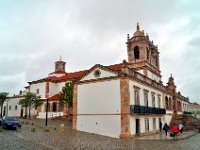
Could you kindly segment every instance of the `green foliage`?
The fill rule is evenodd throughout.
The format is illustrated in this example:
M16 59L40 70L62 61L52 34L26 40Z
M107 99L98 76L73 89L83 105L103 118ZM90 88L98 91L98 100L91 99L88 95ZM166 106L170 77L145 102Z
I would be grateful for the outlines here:
M70 80L70 82L65 83L65 85L62 89L62 90L59 94L59 95L58 99L60 104L64 104L65 106L70 107L73 105L73 84Z
M1 114L1 118L2 116L3 105L6 99L8 99L8 93L6 92L0 92L0 100Z
M19 103L19 105L23 105L21 106L25 107L26 111L25 112L27 117L27 109L29 109L29 120L30 118L30 110L35 107L36 108L44 103L41 101L39 96L36 96L36 94L29 92L27 94L26 92L25 98L20 100Z

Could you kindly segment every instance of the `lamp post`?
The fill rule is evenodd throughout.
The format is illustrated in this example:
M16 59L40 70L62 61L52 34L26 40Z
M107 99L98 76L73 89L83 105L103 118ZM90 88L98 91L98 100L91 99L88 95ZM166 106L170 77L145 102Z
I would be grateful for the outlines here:
M46 104L46 120L45 124L47 127L48 123L48 106L49 108L48 103L48 95L47 93Z

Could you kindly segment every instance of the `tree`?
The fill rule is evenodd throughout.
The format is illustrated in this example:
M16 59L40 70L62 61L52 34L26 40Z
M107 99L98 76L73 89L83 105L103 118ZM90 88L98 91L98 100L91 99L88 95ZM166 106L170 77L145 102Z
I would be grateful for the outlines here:
M33 108L35 107L35 109L38 109L36 108L44 103L41 101L39 96L36 96L36 94L29 92L27 92L24 99L22 99L19 101L19 105L23 106L24 108L25 106L25 119L27 116L27 111L29 111L29 120L30 118L31 113L30 112L32 109Z
M64 104L65 106L69 108L70 107L73 105L73 82L71 81L68 82L64 84L66 85L62 88L62 90L59 94L59 95L58 99L60 104Z
M1 112L0 116L2 117L3 105L6 99L8 99L8 94L10 93L4 92L0 92L0 102Z

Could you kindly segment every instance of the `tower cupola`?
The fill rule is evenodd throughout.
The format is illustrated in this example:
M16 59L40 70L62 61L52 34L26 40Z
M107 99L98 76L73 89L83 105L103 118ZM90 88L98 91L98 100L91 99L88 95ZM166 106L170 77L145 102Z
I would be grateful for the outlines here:
M66 62L62 61L62 58L60 56L60 60L56 61L55 64L55 71L64 71L65 73L65 66Z

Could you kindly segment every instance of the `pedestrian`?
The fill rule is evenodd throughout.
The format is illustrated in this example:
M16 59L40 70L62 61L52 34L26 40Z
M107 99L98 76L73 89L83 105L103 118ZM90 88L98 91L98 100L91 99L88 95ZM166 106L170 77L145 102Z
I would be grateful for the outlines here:
M171 129L172 135L174 138L177 137L177 132L178 134L179 130L175 123L174 123Z
M160 132L162 132L162 122L160 120L159 124Z
M183 128L183 124L181 122L179 125L179 130L182 136Z
M169 127L166 122L163 127L163 129L165 132L165 133L167 137L167 133L169 129Z

